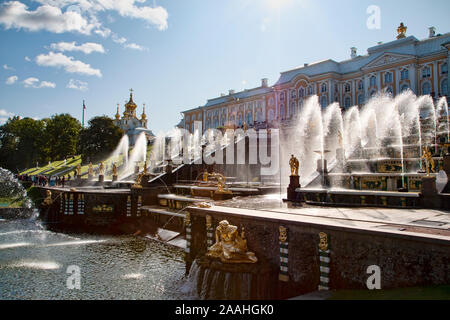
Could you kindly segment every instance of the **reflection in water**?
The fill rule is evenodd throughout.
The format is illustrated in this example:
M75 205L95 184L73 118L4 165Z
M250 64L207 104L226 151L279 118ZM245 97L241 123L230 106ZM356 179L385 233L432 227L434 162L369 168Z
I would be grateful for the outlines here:
M46 231L37 220L25 220L3 221L0 226L0 300L9 299L189 299L179 289L184 282L185 269L182 251L148 239L122 236L71 235ZM73 265L79 266L81 274L81 290L67 289L67 268Z

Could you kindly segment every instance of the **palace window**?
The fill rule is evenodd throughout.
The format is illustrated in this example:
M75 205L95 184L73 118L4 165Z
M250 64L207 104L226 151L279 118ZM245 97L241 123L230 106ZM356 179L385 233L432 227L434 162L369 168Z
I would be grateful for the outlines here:
M307 93L308 95L312 95L313 93L313 87L311 86L310 85L307 89Z
M370 94L370 98L372 98L376 95L377 91L376 90L372 90Z
M188 115L186 115L186 120L184 121L189 122L190 120L190 116Z
M422 78L427 78L431 77L431 68L427 66L428 67L424 67L422 70Z
M351 91L351 87L350 84L346 83L344 89L345 87L345 92L347 93Z
M298 96L299 98L303 98L304 96L305 91L303 87L302 86L299 90Z
M370 79L370 86L372 87L376 86L377 80L376 76L372 76Z
M291 97L292 99L296 98L296 90L291 90Z
M281 104L280 107L280 117L283 121L285 118L285 111L284 104Z
M304 99L300 99L298 102L298 110L300 111L302 109L304 101L302 100Z
M280 92L280 101L284 101L285 97L285 95L283 91L281 94Z
M323 93L327 92L327 86L324 82L321 86L321 93Z
M358 105L363 105L364 103L364 96L365 95L361 94L359 95L358 96Z
M408 84L404 84L401 86L401 90L399 91L403 92L407 91L409 89L409 85Z
M393 74L391 72L387 72L386 74L385 72L385 83L392 83L393 81Z
M422 95L427 95L431 94L431 84L429 82L425 82L422 86Z
M290 114L291 116L296 114L296 104L295 102L291 102Z
M351 103L351 99L350 97L346 97L344 101L344 108L346 109L350 108Z
M269 106L273 106L274 102L274 99L271 97L268 102L269 104Z
M449 64L445 63L441 66L441 74L448 74L448 65Z
M393 88L390 86L386 88L386 93L390 94L392 97L393 93Z
M441 95L446 95L450 94L448 92L448 79L444 79L441 84Z
M403 70L401 72L401 80L408 80L409 78L409 70L407 69Z
M359 90L363 90L364 88L364 83L361 79L358 83L358 88Z
M269 122L272 122L274 119L274 113L272 109L270 109L268 113L268 118Z
M321 104L322 108L326 108L327 104L328 104L327 101L327 96L322 96L321 99Z
M192 121L195 121L196 119L196 115L194 115L196 114L192 115Z

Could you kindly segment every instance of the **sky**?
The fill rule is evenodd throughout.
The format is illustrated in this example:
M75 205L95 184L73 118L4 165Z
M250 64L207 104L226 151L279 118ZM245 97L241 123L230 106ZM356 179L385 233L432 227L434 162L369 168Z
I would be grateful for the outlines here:
M280 73L308 63L326 59L341 61L350 58L350 47L358 47L358 54L362 55L379 41L388 42L395 39L397 26L403 21L408 28L407 33L421 39L428 37L428 27L433 26L442 34L450 32L450 2L445 0L416 1L314 0L35 0L0 1L0 125L13 115L40 119L61 113L69 113L81 121L83 99L86 104L85 124L91 117L103 115L114 117L119 102L121 115L131 87L139 116L145 102L149 128L155 133L168 131L180 121L182 111L204 105L206 101L232 89L238 91L259 86L262 78L268 78L271 86L277 81Z

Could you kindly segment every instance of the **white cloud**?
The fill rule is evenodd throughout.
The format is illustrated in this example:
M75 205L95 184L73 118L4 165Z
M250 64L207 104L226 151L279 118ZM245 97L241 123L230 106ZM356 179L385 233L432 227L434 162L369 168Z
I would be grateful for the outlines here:
M7 77L6 83L7 85L11 85L15 83L18 79L18 77L16 76L12 76L8 78Z
M14 116L16 114L6 111L8 110L0 109L0 125L5 123L8 119L9 118Z
M25 61L30 62L31 62L31 59L27 56L25 56Z
M128 43L130 44L125 44L124 47L127 48L135 50L137 50L142 51L147 49L137 44L133 43Z
M124 37L120 37L116 34L113 34L112 36L112 40L116 43L123 44L128 40Z
M89 90L88 89L88 84L89 83L78 80L70 79L70 80L66 87L67 88L83 91Z
M55 88L56 86L56 84L51 82L45 81L43 81L39 83L39 79L34 77L31 77L24 80L23 83L26 88Z
M58 43L52 43L50 47L51 47L51 49L64 52L65 51L80 51L86 54L89 54L93 52L105 53L105 51L102 45L97 43L89 42L79 45L76 44L76 42L60 42Z
M94 75L98 77L102 77L101 70L92 68L90 65L78 60L74 60L73 56L72 58L60 53L49 52L49 54L42 54L36 57L36 61L38 65L43 66L62 68L69 73L75 73L89 75Z
M79 13L74 10L67 10L63 13L59 7L47 4L38 7L33 11L28 9L26 5L18 1L9 1L0 6L0 24L4 25L6 29L14 28L19 29L24 29L30 31L37 31L44 30L56 33L71 32L78 32L84 34L90 34L92 29L100 27L94 19L94 23L90 22Z
M76 5L78 10L92 14L102 11L114 11L123 17L125 17L141 19L155 26L160 30L165 30L168 26L167 19L168 21L168 13L166 9L160 6L152 6L154 7L140 5L146 1L144 0L35 0L38 2L48 5L56 6L60 8L70 5Z
M4 64L3 67L3 69L8 70L15 70L11 67L10 67L6 64Z

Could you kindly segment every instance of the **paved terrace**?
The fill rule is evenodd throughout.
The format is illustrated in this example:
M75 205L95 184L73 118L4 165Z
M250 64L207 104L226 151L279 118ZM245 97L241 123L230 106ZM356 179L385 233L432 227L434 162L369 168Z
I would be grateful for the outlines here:
M430 209L395 209L373 208L352 208L320 207L304 205L303 207L294 207L281 201L279 195L271 195L267 196L238 197L228 201L217 202L211 208L202 210L224 213L230 215L245 216L260 219L277 220L279 221L313 225L323 225L343 229L382 233L395 234L406 237L411 236L438 240L450 241L450 212Z

